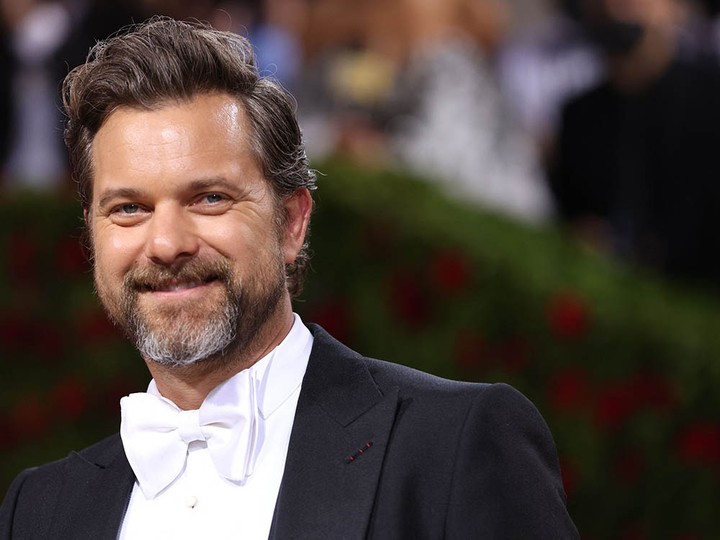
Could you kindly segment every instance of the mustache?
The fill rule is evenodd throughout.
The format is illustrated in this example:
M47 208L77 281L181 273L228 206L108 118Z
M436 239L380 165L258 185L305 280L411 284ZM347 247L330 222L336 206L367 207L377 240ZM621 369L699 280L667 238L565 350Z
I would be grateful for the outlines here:
M128 271L124 279L124 287L126 291L141 292L159 290L181 283L208 283L214 281L219 281L226 284L230 283L232 279L232 268L228 261L220 259L212 260L194 260L172 267L151 265L153 266L134 267Z

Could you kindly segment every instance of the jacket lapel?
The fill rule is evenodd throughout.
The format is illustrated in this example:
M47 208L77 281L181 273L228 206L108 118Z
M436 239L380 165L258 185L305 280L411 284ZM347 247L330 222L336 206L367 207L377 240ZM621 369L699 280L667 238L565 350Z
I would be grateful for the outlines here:
M383 394L374 382L361 357L335 340L317 326L310 325L315 341L301 391L292 431L283 479L277 501L270 538L336 538L351 539L364 537L371 517L375 493L386 448L398 405L397 389Z
M67 475L51 523L48 538L103 539L116 539L135 479L134 475L125 457L119 435L115 435L102 443L83 452L71 454L67 467Z

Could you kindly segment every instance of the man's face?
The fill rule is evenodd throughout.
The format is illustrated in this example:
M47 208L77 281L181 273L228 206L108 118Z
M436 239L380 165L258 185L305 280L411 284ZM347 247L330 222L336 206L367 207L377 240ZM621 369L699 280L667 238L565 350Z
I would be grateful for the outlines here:
M187 103L169 103L154 111L120 108L109 117L94 139L92 153L94 176L92 203L87 215L93 247L96 290L110 317L124 328L146 359L169 365L188 365L207 358L223 357L246 349L286 295L284 264L294 259L296 242L286 239L286 225L279 217L285 209L278 205L251 152L244 110L237 100L225 94L204 94Z

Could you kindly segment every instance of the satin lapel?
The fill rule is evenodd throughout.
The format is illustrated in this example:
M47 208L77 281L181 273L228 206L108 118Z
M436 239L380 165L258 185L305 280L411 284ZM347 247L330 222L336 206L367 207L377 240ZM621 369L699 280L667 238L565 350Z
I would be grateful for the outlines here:
M316 339L304 380L293 427L284 475L276 506L270 538L281 540L299 538L342 538L346 540L364 537L371 517L375 494L387 444L394 421L398 403L397 388L383 395L375 383L361 358L332 338L318 327L310 326Z
M118 532L130 495L135 478L124 454L119 436L109 440L105 446L92 449L86 453L72 455L68 464L68 471L52 521L49 537L56 538L91 539L116 539Z

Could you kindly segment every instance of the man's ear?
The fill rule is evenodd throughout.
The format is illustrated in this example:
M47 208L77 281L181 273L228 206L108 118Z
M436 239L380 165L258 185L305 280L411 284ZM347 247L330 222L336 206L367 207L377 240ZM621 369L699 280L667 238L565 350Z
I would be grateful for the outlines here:
M304 242L310 219L313 204L312 197L308 189L304 188L300 188L285 200L284 204L285 212L284 235L283 248L285 265L294 262Z
M88 208L84 208L83 211L84 222L86 227L88 227L90 226L89 217L89 210Z

